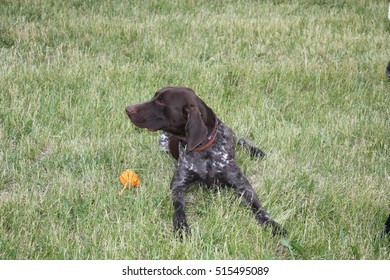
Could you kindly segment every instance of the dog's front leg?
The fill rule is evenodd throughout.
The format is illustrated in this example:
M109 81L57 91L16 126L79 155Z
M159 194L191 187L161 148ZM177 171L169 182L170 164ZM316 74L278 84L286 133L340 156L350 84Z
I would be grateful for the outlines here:
M190 231L187 221L185 211L185 200L184 196L190 184L194 178L185 170L180 168L180 164L174 175L171 184L171 192L173 203L174 212L173 217L173 224L175 232L176 232L182 241L184 234L189 235Z

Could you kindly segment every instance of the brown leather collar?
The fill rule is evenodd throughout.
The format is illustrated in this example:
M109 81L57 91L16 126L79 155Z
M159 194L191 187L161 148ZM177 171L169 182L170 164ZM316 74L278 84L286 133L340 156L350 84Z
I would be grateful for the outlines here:
M216 132L219 130L217 130L219 123L219 121L216 117L215 119L215 124L212 130L201 143L194 148L193 151L198 151L196 152L202 151L210 147L214 142L218 133Z

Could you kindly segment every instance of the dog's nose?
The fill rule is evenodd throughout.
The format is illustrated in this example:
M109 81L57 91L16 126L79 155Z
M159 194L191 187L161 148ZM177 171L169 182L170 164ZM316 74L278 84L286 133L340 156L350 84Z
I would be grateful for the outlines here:
M125 110L128 116L133 123L138 124L145 122L142 116L140 116L138 107L136 106L127 106Z
M127 106L125 110L128 116L130 116L136 114L137 112L136 108L133 106Z

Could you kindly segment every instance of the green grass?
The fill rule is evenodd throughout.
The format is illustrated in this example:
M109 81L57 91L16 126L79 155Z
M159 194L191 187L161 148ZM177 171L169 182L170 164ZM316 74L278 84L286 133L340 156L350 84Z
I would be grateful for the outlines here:
M384 75L384 67L389 59L390 21L386 19L388 5L386 1L357 0L323 1L306 0L298 1L162 1L0 0L0 259L390 259L389 241L378 238L389 211L390 183L389 125L390 83ZM182 243L173 237L169 183L176 163L157 148L158 134L134 128L124 114L124 106L149 99L160 88L168 85L190 86L238 134L250 138L269 155L264 161L252 161L244 151L237 150L237 159L271 215L288 229L289 235L284 239L276 238L256 224L250 210L240 206L238 199L230 190L213 191L194 187L187 194L187 212L193 235ZM119 173L126 168L134 169L141 178L142 186L119 197Z

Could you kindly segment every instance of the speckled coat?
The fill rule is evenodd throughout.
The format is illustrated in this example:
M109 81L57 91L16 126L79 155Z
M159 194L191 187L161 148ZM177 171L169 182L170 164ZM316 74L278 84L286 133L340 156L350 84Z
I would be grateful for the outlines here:
M212 146L203 151L188 151L184 142L181 142L179 146L179 157L177 167L171 182L172 197L174 202L175 212L181 213L174 216L174 223L188 232L188 227L184 211L185 200L183 195L191 184L198 181L209 186L221 184L233 187L242 198L243 203L251 207L255 215L257 221L261 224L272 225L274 234L285 232L270 216L263 208L256 194L251 185L237 164L235 158L235 144L239 144L248 149L252 155L259 157L263 157L264 153L257 148L251 145L249 141L243 138L238 139L229 127L220 120L217 130L217 136ZM164 139L168 139L164 132L160 141L160 145L164 146Z
M264 152L250 144L248 140L242 138L238 139L229 127L216 117L214 113L195 93L192 89L184 87L165 87L156 92L153 98L147 102L126 106L126 112L133 124L141 128L146 128L152 131L163 130L159 144L178 161L177 167L171 182L171 190L174 209L173 222L175 231L182 237L184 232L190 232L185 213L185 201L184 196L186 191L192 183L198 181L210 186L220 183L234 188L241 197L242 201L251 208L258 222L267 226L271 224L274 234L279 233L284 234L286 231L272 219L262 206L254 190L236 163L235 159L234 146L238 144L248 149L251 155L260 158L264 157Z

